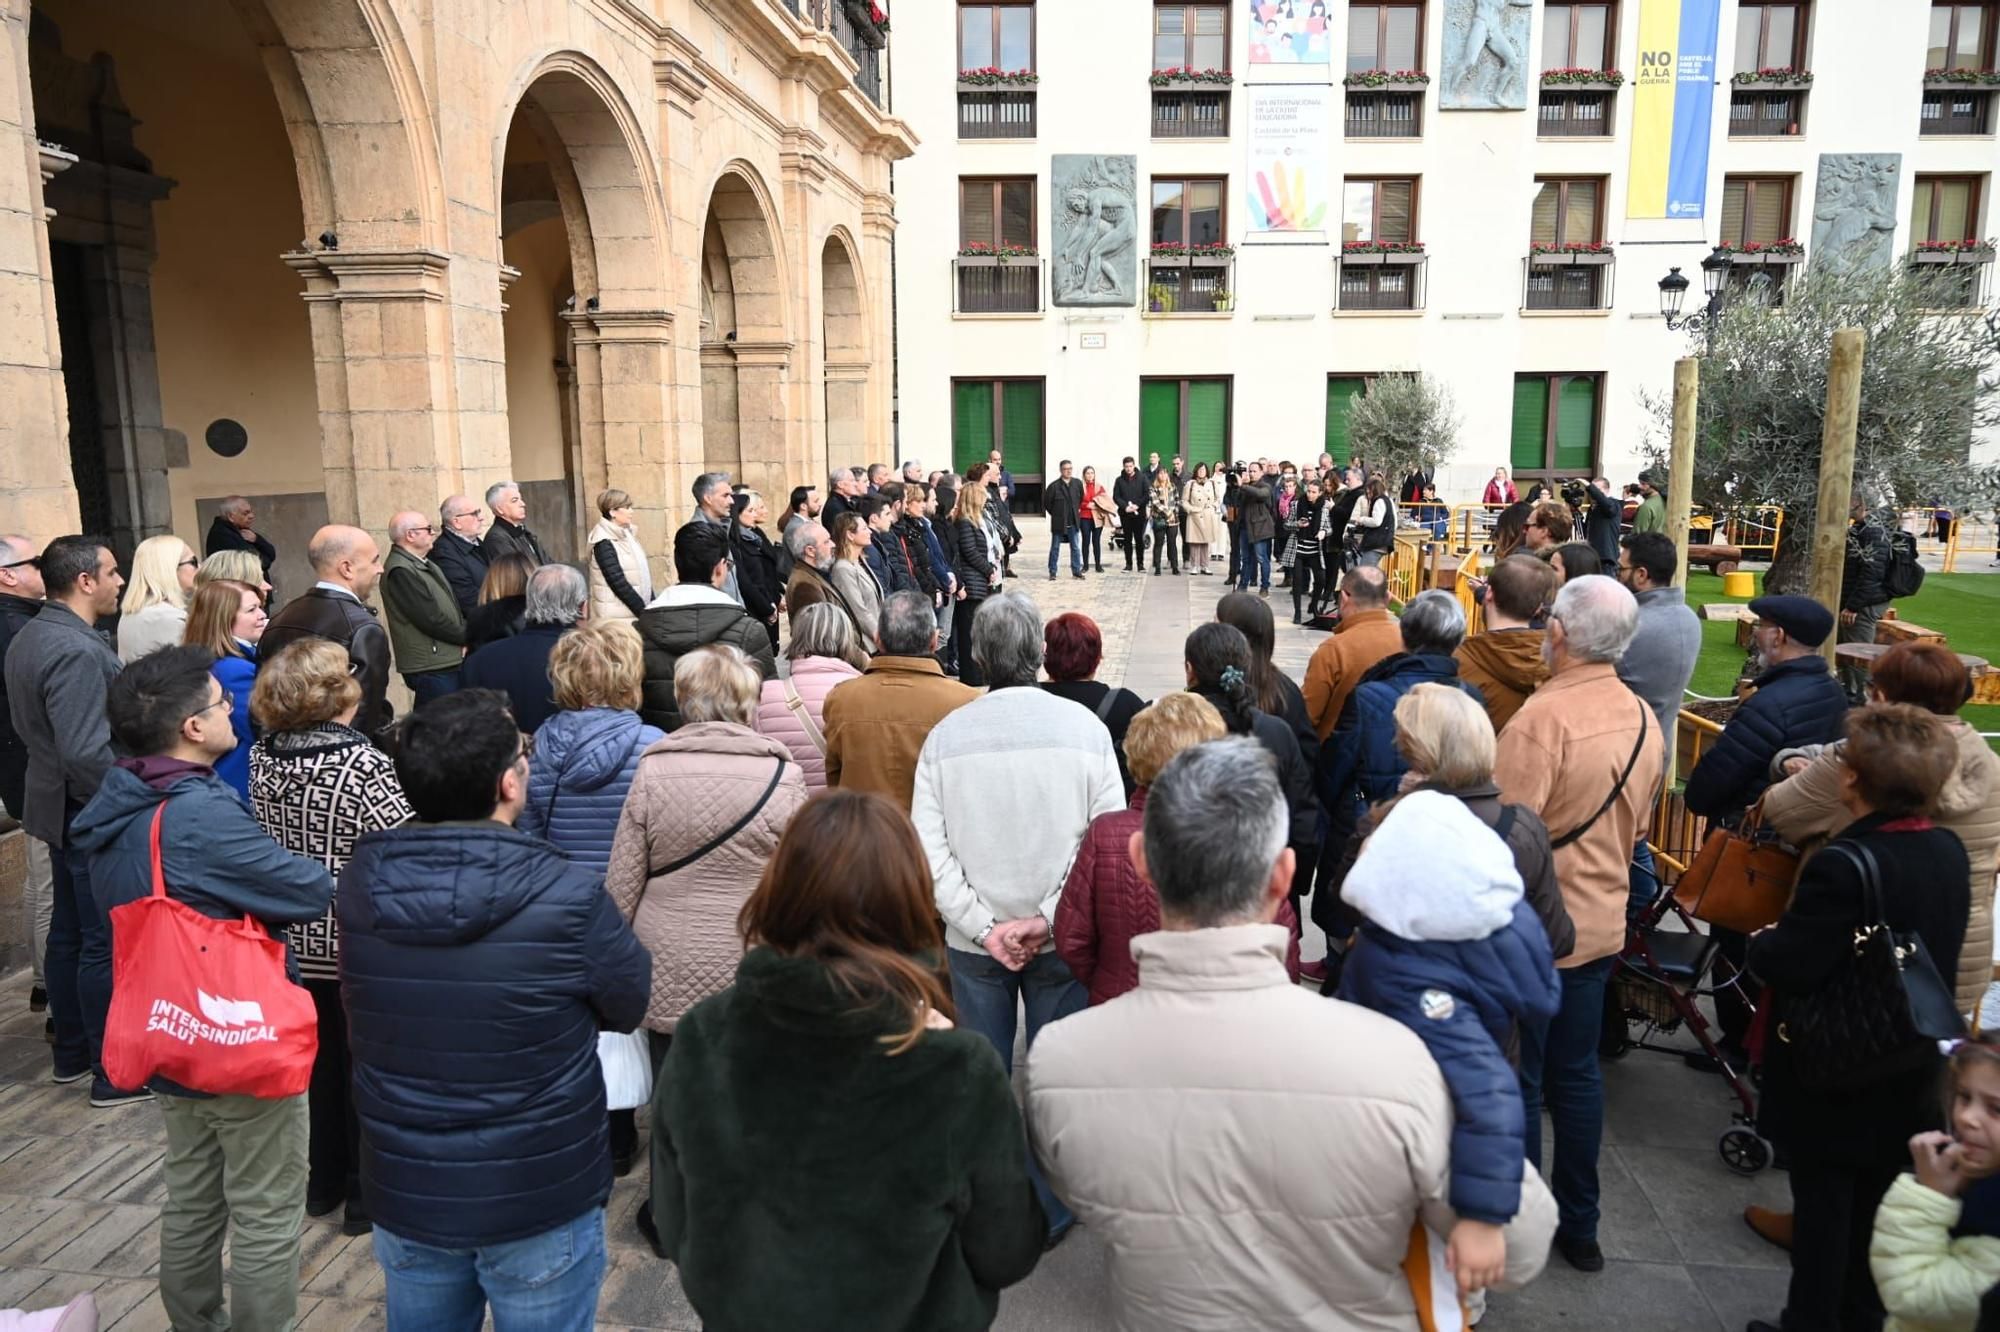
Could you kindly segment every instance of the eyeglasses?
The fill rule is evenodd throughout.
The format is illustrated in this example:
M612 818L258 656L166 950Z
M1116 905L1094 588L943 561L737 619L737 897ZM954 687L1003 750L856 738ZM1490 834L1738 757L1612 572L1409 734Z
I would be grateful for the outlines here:
M227 712L233 711L233 697L226 690L219 698L189 714L185 720L191 720L218 707L222 707Z
M192 557L179 561L177 567L180 568L199 568L200 561Z
M413 536L421 534L426 535L434 535L436 529L429 526L421 526L408 529L406 534Z
M470 511L463 511L451 515L448 521L455 521L467 517L478 518L484 515L484 509L475 509Z
M40 568L40 556L32 556L24 559L5 564L0 564L0 570L9 570L24 567Z

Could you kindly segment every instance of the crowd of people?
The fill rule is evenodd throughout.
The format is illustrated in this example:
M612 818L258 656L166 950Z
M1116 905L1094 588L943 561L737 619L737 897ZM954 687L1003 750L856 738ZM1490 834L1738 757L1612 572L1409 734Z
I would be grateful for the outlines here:
M387 558L367 531L333 524L310 540L313 587L269 607L274 548L241 498L222 503L202 558L172 535L142 542L125 573L103 539L0 537L0 796L30 837L28 909L56 1083L87 1082L93 1108L156 1101L167 1123L159 1290L174 1326L287 1327L296 1316L302 1216L372 1235L394 1328L589 1328L606 1266L604 1205L617 1176L650 1171L638 1225L708 1327L975 1328L1077 1223L1104 1236L1117 1326L1402 1329L1459 1326L1556 1254L1598 1272L1606 992L1634 914L1662 891L1647 838L1702 638L1664 532L1622 525L1605 479L1588 482L1579 543L1570 503L1512 494L1472 624L1456 595L1430 590L1396 604L1383 563L1404 508L1436 498L1429 479L1255 461L1226 471L1126 458L1109 488L1064 462L1045 487L1050 578L1100 572L1105 527L1133 571L1206 573L1225 545L1233 588L1182 644L1186 688L1149 701L1098 676L1104 633L1086 614L1044 615L1015 583L1011 478L997 456L964 474L848 468L791 493L775 540L763 496L704 473L659 580L622 490L602 493L581 569L550 559L512 482L389 518ZM1984 992L2000 831L2000 761L1956 715L1970 688L1956 656L1920 643L1885 653L1857 710L1818 653L1837 617L1804 597L1755 599L1756 690L1687 774L1686 806L1724 828L1756 816L1816 851L1778 924L1719 944L1783 1019L1808 1007L1869 915L1921 943L1967 1012ZM1766 1132L1789 1157L1797 1214L1749 1218L1794 1253L1784 1330L1973 1325L1999 1268L2000 1053L1922 1051L1835 1095L1778 1042L1766 1045ZM215 993L188 990L212 958L134 954L118 942L162 898L214 922L255 922L267 947ZM1301 618L1333 615L1300 683L1274 666L1273 545ZM123 1086L183 1007L182 1056ZM1720 1011L1730 1057L1749 1039L1749 1003ZM1325 958L1300 962L1304 918L1327 934ZM268 1065L246 1082L240 1048L267 1041Z

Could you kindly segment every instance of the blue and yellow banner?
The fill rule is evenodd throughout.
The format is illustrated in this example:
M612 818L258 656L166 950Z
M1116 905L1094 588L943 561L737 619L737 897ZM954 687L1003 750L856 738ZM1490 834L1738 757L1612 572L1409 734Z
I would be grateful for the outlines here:
M1633 218L1699 219L1704 215L1718 36L1720 0L1642 0L1639 10L1639 51L1634 86L1634 115L1626 216Z

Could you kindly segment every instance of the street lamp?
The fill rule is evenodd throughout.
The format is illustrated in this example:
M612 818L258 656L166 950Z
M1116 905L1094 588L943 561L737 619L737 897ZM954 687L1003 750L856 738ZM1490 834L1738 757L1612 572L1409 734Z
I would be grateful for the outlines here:
M1672 267L1668 275L1659 281L1661 313L1670 331L1704 332L1708 346L1712 350L1715 323L1722 311L1728 276L1732 263L1729 252L1718 245L1700 263L1706 300L1701 310L1683 316L1682 308L1691 283L1678 266Z

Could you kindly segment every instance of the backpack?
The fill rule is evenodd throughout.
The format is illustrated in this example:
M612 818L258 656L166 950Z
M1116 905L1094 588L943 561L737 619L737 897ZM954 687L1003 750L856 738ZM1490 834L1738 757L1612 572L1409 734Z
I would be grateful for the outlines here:
M1912 533L1898 529L1889 534L1890 553L1882 576L1882 586L1891 599L1900 599L1914 596L1921 588L1926 572L1919 561L1916 538Z

